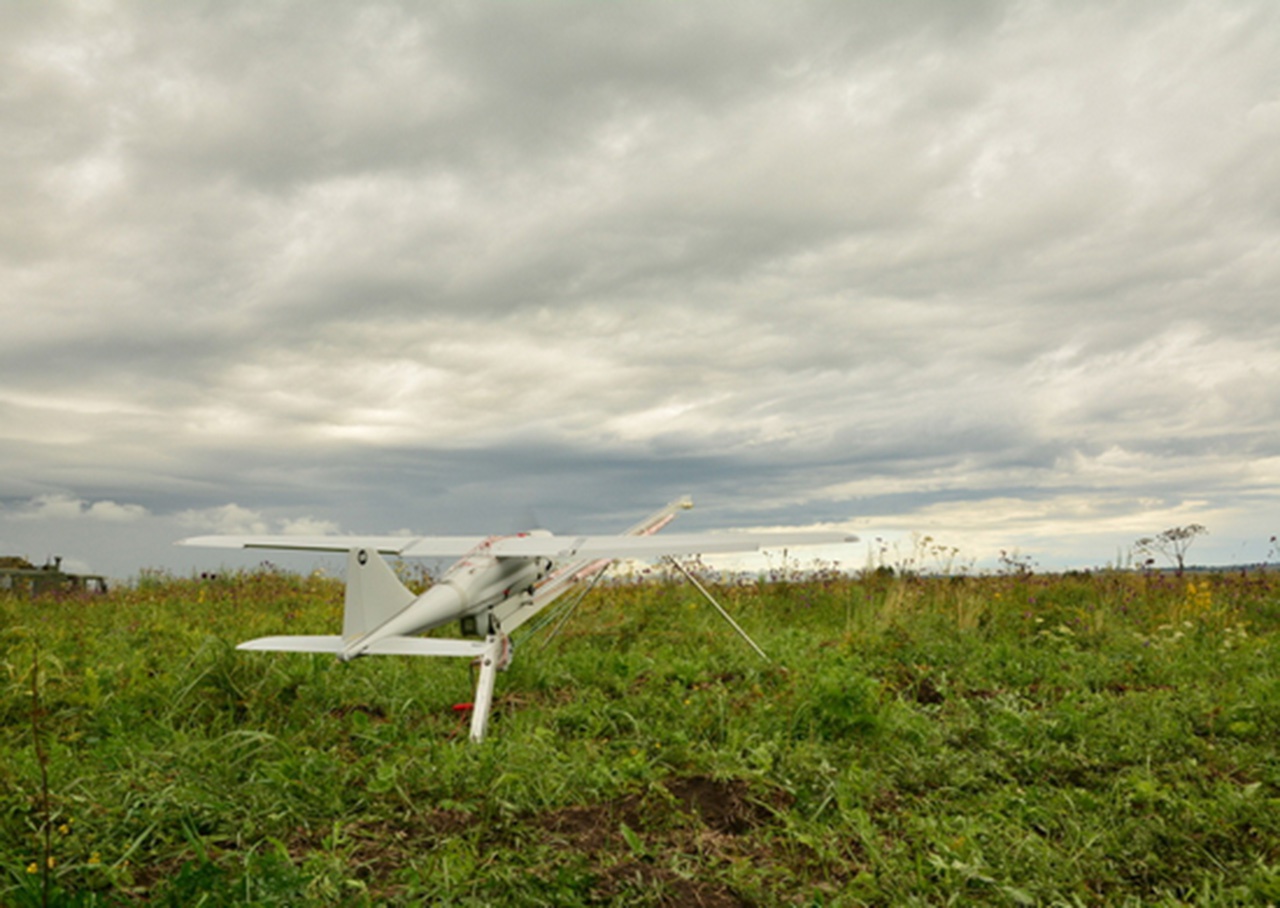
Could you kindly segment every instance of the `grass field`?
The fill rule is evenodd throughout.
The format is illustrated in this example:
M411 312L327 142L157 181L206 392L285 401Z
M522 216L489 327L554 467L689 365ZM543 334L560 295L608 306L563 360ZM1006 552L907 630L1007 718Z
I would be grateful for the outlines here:
M0 602L0 905L222 904L777 905L1261 905L1280 901L1280 574L1181 576L1112 571L1054 577L1017 570L985 577L813 576L717 588L719 597L775 661L759 660L687 586L658 582L596 590L544 651L545 633L517 640L516 663L500 678L490 738L472 746L455 703L471 699L471 669L464 661L374 657L343 665L324 655L235 653L235 642L267 633L332 633L340 626L341 582L262 569L200 581L151 576L102 598Z

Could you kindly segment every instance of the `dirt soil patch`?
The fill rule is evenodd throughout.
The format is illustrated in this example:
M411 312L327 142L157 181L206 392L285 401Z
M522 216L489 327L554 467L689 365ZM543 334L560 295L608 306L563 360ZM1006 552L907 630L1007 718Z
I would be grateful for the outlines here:
M591 852L612 851L624 846L622 826L651 835L695 830L699 826L722 835L739 837L773 821L775 811L789 806L790 797L782 792L772 792L763 799L752 795L746 782L739 779L720 780L705 776L672 777L641 794L634 794L602 803L567 807L529 818L534 825L563 838L566 844Z

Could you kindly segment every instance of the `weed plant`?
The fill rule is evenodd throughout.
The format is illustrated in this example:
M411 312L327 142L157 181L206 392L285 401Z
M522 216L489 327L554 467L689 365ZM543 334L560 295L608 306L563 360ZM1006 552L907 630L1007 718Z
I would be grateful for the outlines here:
M341 582L263 569L195 580L146 574L134 587L91 598L0 600L0 905L390 904L923 905L1258 905L1280 903L1280 578L1268 572L1199 576L1114 571L1048 576L1019 565L996 576L923 576L882 568L854 577L830 571L710 585L773 661L762 661L685 585L658 581L596 588L560 634L518 636L514 666L500 678L490 736L481 746L467 742L467 716L453 707L471 698L471 668L463 661L384 657L341 664L323 655L234 652L236 641L273 633L332 633L341 624Z

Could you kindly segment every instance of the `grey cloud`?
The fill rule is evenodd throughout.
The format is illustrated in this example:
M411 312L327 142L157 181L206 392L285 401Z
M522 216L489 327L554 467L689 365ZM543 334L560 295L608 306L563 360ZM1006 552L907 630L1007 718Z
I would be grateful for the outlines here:
M45 494L145 508L137 533L180 532L172 515L240 504L276 527L293 518L352 529L486 532L527 507L605 530L687 490L702 497L698 522L946 519L1030 509L1013 523L1043 539L1073 512L1121 525L1110 509L1159 498L1161 518L1264 496L1276 445L1274 288L1277 272L1280 12L1264 3L1095 6L925 3L416 5L200 4L4 8L0 205L0 495L19 504Z

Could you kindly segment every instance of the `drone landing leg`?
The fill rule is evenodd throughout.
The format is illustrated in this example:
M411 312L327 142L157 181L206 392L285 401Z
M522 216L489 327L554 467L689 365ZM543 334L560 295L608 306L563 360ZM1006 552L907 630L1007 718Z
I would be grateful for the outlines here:
M767 662L771 661L767 655L752 639L699 581L676 558L668 556L665 560L679 570L684 576L714 607L724 619L751 647L757 654Z
M487 639L488 647L478 661L480 669L473 706L470 733L470 740L477 743L483 740L487 727L493 696L497 671L505 668L510 658L509 644L505 635L490 635Z

